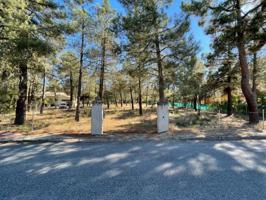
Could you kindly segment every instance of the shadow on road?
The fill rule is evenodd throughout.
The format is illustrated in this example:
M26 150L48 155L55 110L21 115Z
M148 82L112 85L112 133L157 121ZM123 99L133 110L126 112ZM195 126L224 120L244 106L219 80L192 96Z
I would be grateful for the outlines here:
M0 146L0 183L2 188L0 192L1 199L29 199L33 198L46 199L78 199L125 199L124 197L131 199L192 199L215 199L221 195L219 199L266 199L266 141L257 141L222 142L205 142L145 141L102 143L84 143L30 144L24 145L6 144Z

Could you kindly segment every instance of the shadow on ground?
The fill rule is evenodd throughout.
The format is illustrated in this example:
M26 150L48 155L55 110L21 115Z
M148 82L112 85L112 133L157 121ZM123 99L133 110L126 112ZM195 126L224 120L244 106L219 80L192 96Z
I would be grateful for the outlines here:
M7 144L0 146L0 180L1 188L0 193L1 199L130 199L246 199L266 199L266 141L210 142L197 142L153 141L147 140L145 141L102 143L60 143L54 144L46 143L38 145L34 144L21 145Z

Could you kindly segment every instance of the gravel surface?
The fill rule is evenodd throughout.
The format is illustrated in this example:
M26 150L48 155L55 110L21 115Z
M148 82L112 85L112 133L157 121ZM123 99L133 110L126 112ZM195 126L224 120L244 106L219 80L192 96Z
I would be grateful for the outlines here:
M82 142L78 143L53 143L31 144L0 144L0 200L7 200L13 199L20 200L41 199L46 200L61 199L68 200L80 199L103 200L118 199L125 200L129 199L136 200L162 200L166 199L195 200L218 200L222 199L229 200L266 200L266 140L224 141L219 142L211 141L189 141L185 142L170 140L159 141L149 140L140 141L115 142L103 143L99 142L91 143Z

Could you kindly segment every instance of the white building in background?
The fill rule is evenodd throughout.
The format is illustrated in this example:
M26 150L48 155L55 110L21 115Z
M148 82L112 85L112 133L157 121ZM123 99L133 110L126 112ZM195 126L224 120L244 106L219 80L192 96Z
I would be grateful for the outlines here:
M45 91L45 98L46 106L55 106L55 107L59 105L62 101L63 102L69 103L70 101L70 96L63 92L51 92L47 91L46 93ZM73 104L75 102L74 100Z

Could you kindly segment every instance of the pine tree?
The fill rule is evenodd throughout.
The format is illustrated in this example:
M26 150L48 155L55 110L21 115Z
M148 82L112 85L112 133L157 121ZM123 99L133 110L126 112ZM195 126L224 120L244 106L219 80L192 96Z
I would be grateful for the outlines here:
M76 91L75 89L78 81L79 73L79 58L72 52L65 52L60 58L60 63L58 67L58 71L60 76L60 78L63 82L64 83L64 87L67 92L70 96L69 110L70 109L72 109L74 102L74 92Z
M207 82L209 91L214 91L223 88L225 92L227 95L227 115L229 116L233 114L233 107L232 103L233 103L232 91L235 86L237 83L238 75L239 73L237 59L234 59L238 56L234 54L233 54L231 50L230 46L222 53L220 52L218 57L216 57L215 53L213 54L208 55L209 68L213 67L214 69L215 67L215 72L211 74L208 75L208 80Z
M74 29L74 35L80 39L78 46L79 62L79 76L78 80L77 97L77 103L76 107L75 120L78 121L80 120L80 103L81 99L82 81L83 76L84 62L86 54L88 43L89 36L91 32L92 19L87 7L90 5L91 1L89 0L74 0L69 3L72 16L71 20L72 26L73 31Z
M152 68L154 64L157 66L157 72L159 96L159 102L164 104L167 100L165 94L166 83L165 82L164 67L165 69L164 63L172 57L174 53L171 49L177 44L179 39L185 36L185 35L189 30L189 23L187 18L180 17L174 21L174 25L170 25L170 19L166 12L167 6L171 4L171 1L167 0L145 0L141 1L135 0L131 1L127 0L119 0L125 7L127 12L126 16L122 17L121 24L122 22L122 29L129 41L128 45L132 55L132 51L140 55L145 52L148 52L148 58L146 59ZM147 61L143 63L146 65Z
M247 43L252 42L255 44L253 48L258 49L264 45L266 41L264 25L266 17L265 13L266 7L266 2L263 0L256 2L253 7L247 10L248 1L244 0L235 0L211 1L207 0L195 1L193 0L189 3L183 3L183 9L189 13L201 16L201 23L202 25L206 24L207 28L207 34L210 34L214 36L213 47L215 47L216 53L224 52L223 46L233 45L238 50L238 54L241 72L241 87L249 109L249 122L255 124L259 122L259 118L256 99L249 83L250 79L247 57Z
M96 22L96 31L95 35L96 46L98 47L100 54L100 60L101 64L99 76L100 78L99 82L99 86L98 97L102 100L103 100L104 94L104 86L105 74L108 66L110 66L112 58L113 57L116 44L115 45L115 40L113 32L111 31L111 27L116 14L114 10L111 8L109 0L104 0L102 5L97 7Z
M1 28L2 35L1 40L1 45L4 45L6 50L5 55L8 56L9 63L18 68L19 86L19 93L16 108L15 124L21 125L24 124L26 115L27 88L28 76L28 62L32 57L34 53L40 56L45 55L55 50L47 38L59 39L64 26L60 20L64 18L64 14L59 10L59 6L55 2L48 0L37 1L39 2L22 0L16 1L8 0L0 2Z

